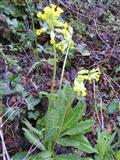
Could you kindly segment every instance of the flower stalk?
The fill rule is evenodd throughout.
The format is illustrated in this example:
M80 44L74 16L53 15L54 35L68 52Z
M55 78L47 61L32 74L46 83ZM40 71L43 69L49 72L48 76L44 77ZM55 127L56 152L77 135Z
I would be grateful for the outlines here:
M56 50L54 46L53 45L53 50L54 58L54 62L53 75L52 83L51 90L51 94L54 90L55 83L56 73L56 61L57 63L56 56Z
M61 77L60 81L59 90L61 90L63 79L65 68L68 55L70 47L70 43L69 42L68 46L65 57L62 70Z

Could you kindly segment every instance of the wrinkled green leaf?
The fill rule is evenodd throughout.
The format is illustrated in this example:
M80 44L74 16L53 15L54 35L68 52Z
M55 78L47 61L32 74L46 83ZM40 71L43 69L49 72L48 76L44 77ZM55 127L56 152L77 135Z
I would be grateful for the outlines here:
M70 137L62 138L57 141L58 144L65 146L71 146L76 148L87 153L93 153L97 151L91 146L91 145L87 139L88 138L83 137L85 136L80 136L79 134L79 138L74 137Z
M53 153L49 151L44 151L38 154L40 158L42 158L46 160L50 158L51 158L51 157Z
M33 145L34 145L41 150L44 151L46 150L44 146L40 140L36 135L32 133L28 130L24 128L23 127L24 134L27 140Z
M13 156L12 156L11 160L23 160L23 159L27 154L27 152L19 152L17 153Z
M28 120L27 120L23 121L23 122L29 130L31 132L35 134L41 139L43 136L42 131L37 129L32 126Z
M72 126L72 128L68 130L64 133L63 133L62 137L64 135L72 135L79 134L79 133L83 134L87 133L94 123L94 121L92 120L87 120L85 121L81 121L75 124L73 128Z
M62 129L62 133L63 132L75 126L76 124L82 117L85 113L85 108L86 110L85 104L82 100L81 102L77 104L74 108L69 108L69 109L66 114L63 125Z
M81 158L80 155L76 154L63 154L55 156L55 160L93 160L90 158Z

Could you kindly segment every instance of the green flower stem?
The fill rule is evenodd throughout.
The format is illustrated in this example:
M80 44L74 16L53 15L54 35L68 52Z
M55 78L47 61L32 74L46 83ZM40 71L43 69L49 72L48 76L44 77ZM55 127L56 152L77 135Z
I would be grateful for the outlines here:
M64 72L65 68L68 55L70 46L70 44L69 42L67 49L65 57L63 66L61 76L59 88L60 91L61 89L63 80Z
M54 58L54 62L53 75L52 83L51 90L51 94L54 90L55 81L56 75L56 60L57 62L56 55L56 51L55 46L53 46L53 50Z

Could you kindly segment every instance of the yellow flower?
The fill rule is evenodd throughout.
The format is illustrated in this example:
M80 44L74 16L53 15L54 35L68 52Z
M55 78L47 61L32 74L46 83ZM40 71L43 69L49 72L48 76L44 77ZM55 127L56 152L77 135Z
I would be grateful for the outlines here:
M76 92L78 96L80 94L80 90L81 91L79 82L78 82L76 78L74 81L74 89L73 87L74 92Z
M100 77L100 72L99 68L95 69L92 69L89 74L91 75L89 75L91 78L91 80L95 80L98 81Z
M84 98L87 94L85 90L84 89L81 93L81 94Z
M69 35L69 32L65 29L60 29L58 28L54 30L56 31L56 32L64 35L64 36L67 41L67 37L66 37L68 33Z
M89 70L84 70L86 69L80 71L76 74L79 75L88 74L89 72Z
M38 12L37 15L38 18L42 18L42 13Z
M98 81L99 81L100 77L101 76L97 75L95 80Z
M52 30L50 34L51 39L50 42L51 44L55 44L55 34L53 30Z
M67 29L68 28L68 24L66 23L64 23L64 28Z
M77 79L75 79L74 84L74 88L73 89L75 93L76 91L77 95L86 96L86 89L83 82L84 81L78 82Z
M56 5L52 4L49 5L54 9L56 8Z
M50 42L51 44L55 44L55 39L53 38L51 38Z
M37 29L36 32L37 35L41 35L42 31L41 29Z
M100 72L99 68L96 69L92 69L91 71L87 70L84 69L84 70L79 71L76 78L75 77L74 86L74 91L78 93L77 94L79 93L79 95L86 96L86 91L85 84L84 84L87 79L91 84L93 80L94 80L98 81L100 77Z
M74 41L72 40L70 44L70 48L73 49L74 49Z
M75 90L73 91L77 93L77 95L80 95L80 87L78 86L74 86L73 90Z
M59 49L63 54L65 50L62 46L61 47L60 45Z
M77 78L78 81L80 82L88 79L88 76L86 75L78 75Z
M62 32L62 30L58 28L54 30L56 31L56 32L61 34Z
M65 12L59 7L55 7L57 6L53 4L50 4L50 6L48 6L43 9L44 13L38 12L37 17L41 19L43 21L44 25L44 31L43 29L37 30L36 29L36 34L39 35L43 32L51 33L50 34L50 43L56 47L56 48L62 52L64 52L68 46L68 44L70 44L70 48L74 48L74 42L72 40L72 31L73 31L72 27L71 27L66 23L61 22L59 18L61 14L61 13ZM59 41L57 45L56 42L56 41Z
M50 7L46 7L43 9L46 14L50 12Z
M59 43L54 46L62 52L64 52L65 49L64 48L62 44L60 43Z
M52 7L46 7L42 10L44 10L44 14L45 14L50 18L49 16L52 15L50 16L54 16L54 15L56 11L55 12L56 5L52 4L50 6Z
M67 31L68 30L64 29L60 32L64 35L65 35Z
M64 25L64 23L63 23L58 20L54 20L54 22L55 26L59 27L63 27Z
M98 81L100 77L100 70L98 69L92 69L91 71L87 70L83 70L79 71L77 75L77 80L78 78L80 82L82 79L82 81L86 80L90 81L91 84L93 79L94 80Z
M43 20L46 20L47 18L47 14L43 14L42 17Z
M57 9L56 13L60 15L60 14L64 12L60 7L57 7Z

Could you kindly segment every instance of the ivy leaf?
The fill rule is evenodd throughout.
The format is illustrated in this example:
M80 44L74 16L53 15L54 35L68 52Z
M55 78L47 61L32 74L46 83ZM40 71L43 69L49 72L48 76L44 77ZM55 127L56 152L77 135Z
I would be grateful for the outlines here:
M15 34L16 32L17 27L18 29L18 23L17 19L12 19L12 20L8 18L7 21L7 22L9 26L12 30Z
M78 44L77 47L78 52L80 52L82 56L89 56L91 53L88 51L87 46L86 44L82 43L80 44Z
M38 98L34 98L34 97L30 95L30 96L25 99L27 104L27 109L30 110L34 110L34 108L38 103L39 105L40 99Z
M32 112L34 111L30 111L29 113L28 111L28 118L31 119L37 120L38 116L39 118L40 113L38 111Z
M0 97L5 96L3 95L8 95L13 93L10 88L9 85L9 83L8 82L4 80L0 80Z
M111 103L109 104L108 109L109 110L107 110L109 114L112 114L119 111L120 109L120 103L117 99L113 99Z

